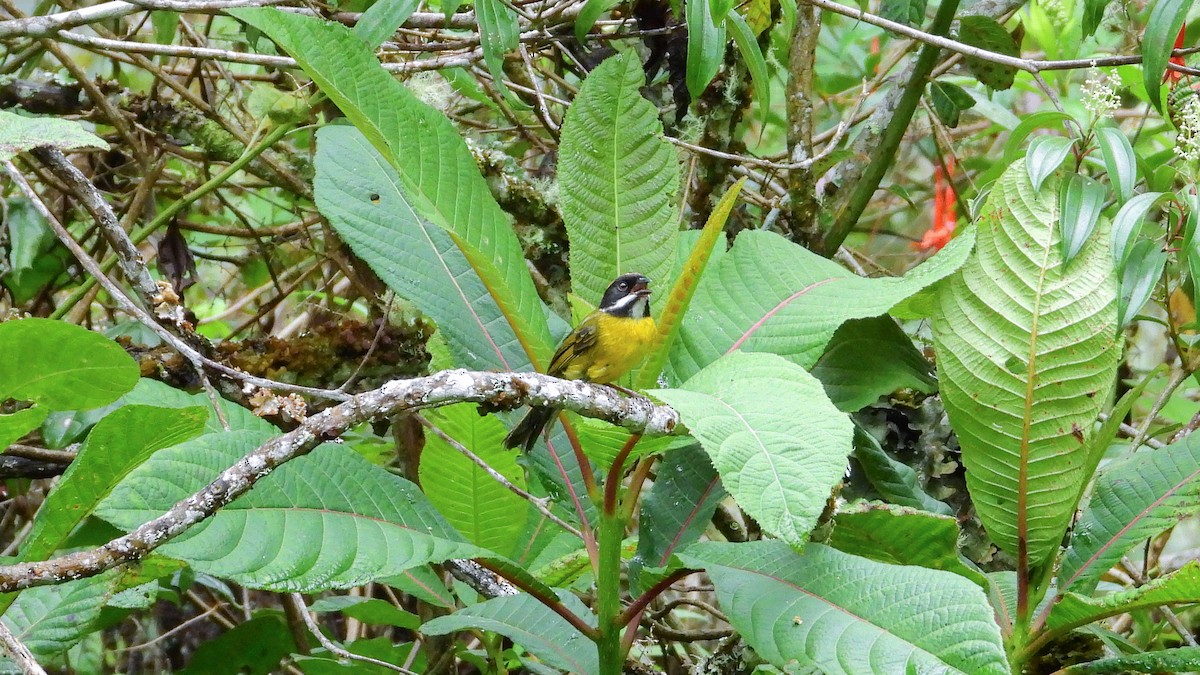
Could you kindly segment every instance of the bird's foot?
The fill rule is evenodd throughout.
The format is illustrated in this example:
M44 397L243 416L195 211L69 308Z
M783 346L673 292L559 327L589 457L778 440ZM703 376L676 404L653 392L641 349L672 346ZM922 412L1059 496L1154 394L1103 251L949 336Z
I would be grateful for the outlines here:
M615 383L607 383L606 386L613 388L626 394L630 396L640 396L639 392L636 391Z

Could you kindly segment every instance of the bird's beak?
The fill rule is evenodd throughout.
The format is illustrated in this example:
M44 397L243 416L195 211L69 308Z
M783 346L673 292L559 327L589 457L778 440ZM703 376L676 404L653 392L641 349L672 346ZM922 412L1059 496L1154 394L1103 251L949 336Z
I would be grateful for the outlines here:
M631 293L635 294L641 297L648 297L651 293L647 282L637 282L632 288Z

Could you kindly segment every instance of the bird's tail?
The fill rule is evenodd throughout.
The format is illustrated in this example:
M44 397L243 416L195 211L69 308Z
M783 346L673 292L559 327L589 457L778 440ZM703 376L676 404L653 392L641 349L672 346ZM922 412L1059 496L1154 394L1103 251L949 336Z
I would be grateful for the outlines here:
M523 447L526 452L531 451L534 444L546 426L558 411L551 407L532 407L520 421L509 433L504 440L505 447L510 449L519 447Z

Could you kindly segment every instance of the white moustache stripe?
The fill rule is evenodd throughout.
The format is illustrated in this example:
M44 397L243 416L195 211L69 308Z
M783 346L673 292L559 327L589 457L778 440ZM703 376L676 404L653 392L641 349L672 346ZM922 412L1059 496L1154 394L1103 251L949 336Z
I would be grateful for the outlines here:
M627 309L631 314L643 308L647 299L635 294L630 294L617 301L612 307L607 310L610 313L616 314L625 313Z

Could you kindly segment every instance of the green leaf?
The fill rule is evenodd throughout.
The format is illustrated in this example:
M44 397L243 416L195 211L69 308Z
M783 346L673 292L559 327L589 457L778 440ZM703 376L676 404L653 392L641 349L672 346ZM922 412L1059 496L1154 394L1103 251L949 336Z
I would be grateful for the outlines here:
M179 23L179 13L170 11L151 11L150 17L154 30L155 42L161 44L170 44L174 39Z
M632 434L626 429L616 426L605 420L584 417L569 413L574 427L586 455L599 471L606 471L611 467L617 456ZM664 452L674 443L682 441L669 435L656 437L642 437L630 452L626 462L627 467L637 460L643 457Z
M1105 164L1107 174L1117 196L1122 203L1128 201L1133 195L1133 188L1137 180L1137 158L1128 139L1120 129L1115 127L1100 127L1096 129L1097 139Z
M1178 442L1162 448L1135 453L1125 460L1106 466L1097 479L1090 500L1079 518L1070 545L1063 558L1059 574L1059 588L1089 594L1104 573L1112 567L1135 545L1166 530L1182 520L1200 512L1200 438L1193 434Z
M1095 597L1090 597L1074 592L1068 592L1054 605L1046 621L1046 629L1059 632L1075 628L1112 616L1150 607L1183 603L1194 603L1200 595L1200 562L1192 560L1175 572L1136 588Z
M1169 59L1177 36L1192 5L1192 0L1156 0L1148 18L1142 40L1142 61L1143 81L1150 102L1159 112L1163 112L1161 97L1161 90Z
M31 431L38 428L47 418L50 411L44 407L33 407L20 410L10 414L0 414L0 448L6 448Z
M930 102L935 113L941 122L951 128L957 128L961 113L975 106L975 99L962 88L952 83L935 80L931 82L929 92Z
M944 503L927 494L921 487L919 477L911 467L893 458L885 452L876 438L856 423L854 442L854 457L862 468L869 482L882 497L891 503L943 515L952 515L953 511Z
M717 472L699 444L692 444L666 454L659 464L653 486L640 504L637 556L635 560L644 567L655 568L666 566L675 552L697 541L705 530L718 504L726 495Z
M1168 257L1158 241L1140 240L1132 247L1121 276L1118 310L1118 327L1123 328L1131 323L1149 299L1162 276Z
M723 61L727 42L726 30L724 21L717 21L710 0L686 0L684 9L687 27L688 41L686 64L686 85L693 101L697 100L718 72Z
M14 305L21 306L33 298L49 283L57 279L66 269L65 258L70 255L58 240L43 218L27 200L8 199L8 211L4 223L8 231L8 272L0 276L0 280L13 296Z
M1005 143L1003 160L995 165L994 169L996 177L1018 158L1030 154L1034 142L1025 143L1031 133L1039 129L1046 128L1055 123L1071 124L1073 119L1069 114L1055 110L1037 112L1024 116L1009 135L1008 139Z
M45 656L61 654L76 644L95 628L95 623L112 591L116 572L110 571L94 577L71 581L58 585L34 587L21 592L0 619L18 639L36 655Z
M23 401L30 401L53 410L73 410L107 406L132 388L140 376L137 364L118 344L99 334L69 323L37 318L0 322L0 375L0 400L11 398Z
M421 632L427 635L442 635L470 628L478 628L501 634L527 649L546 664L573 673L589 674L598 672L599 666L596 648L594 643L532 595L523 593L517 595L501 596L429 621L422 625ZM558 597L564 605L591 626L596 624L594 615L571 593L561 592Z
M523 543L517 536L523 531L531 509L530 504L507 488L435 433L427 433L419 468L420 482L431 503L445 519L475 545L507 555ZM496 416L480 416L469 402L422 413L436 428L468 449L517 487L525 488L524 471L516 464L517 454L506 450L502 442L507 430Z
M766 125L770 114L771 106L771 80L765 59L757 41L755 34L742 16L735 12L728 12L725 25L739 50L750 74L756 104L758 108L761 123Z
M726 353L739 349L750 352L772 352L806 368L813 366L840 325L847 320L883 315L898 303L956 270L966 259L975 237L968 229L932 258L901 277L869 279L857 276L833 262L769 231L741 231L732 249L703 275L670 357L670 374L680 382Z
M314 193L317 206L341 237L397 294L409 300L435 321L450 347L456 365L487 370L527 370L529 361L514 331L490 296L488 288L455 243L451 235L416 212L396 171L374 150L358 130L345 126L329 126L318 131Z
M924 23L927 0L882 0L879 11L881 17L912 27L919 27Z
M1086 39L1095 33L1111 0L1084 0L1082 23L1082 33L1081 38Z
M352 587L426 563L487 554L464 540L434 509L415 485L374 465L343 445L323 444L304 457L285 464L257 483L253 490L160 549L162 554L187 561L194 569L253 588L301 592ZM128 531L155 517L212 481L225 469L272 436L253 432L235 432L209 435L160 451L133 471L96 510L98 516Z
M525 265L522 250L506 216L495 201L478 170L475 159L452 123L440 112L417 100L411 92L381 67L370 49L343 26L270 8L246 8L228 12L262 31L293 57L320 88L400 174L402 189L419 214L448 232L486 288L525 351L527 363L539 368L548 361L552 348L545 312ZM521 370L525 365L512 363L512 369Z
M140 379L133 390L119 400L117 405L141 405L177 409L181 408L202 407L209 414L204 428L205 433L219 433L227 430L214 411L212 399L205 393L189 394L158 381L150 379ZM255 431L265 433L276 433L277 429L267 421L254 415L250 410L220 397L218 401L230 431Z
M876 402L879 397L907 387L927 394L936 391L936 381L929 363L891 316L886 316L850 320L838 328L821 357L812 368L811 373L822 383L829 398L842 411L853 412Z
M367 44L371 49L375 49L392 36L400 26L404 24L416 9L420 0L378 0L362 14L353 29L353 33Z
M185 441L201 433L208 413L200 407L177 409L130 405L118 409L99 421L92 430L77 457L70 465L58 484L50 493L39 510L21 552L23 560L42 560L60 548L70 533L131 470L146 460L156 451Z
M391 625L409 629L417 629L421 621L416 615L401 609L389 602L380 599L357 596L332 596L319 599L309 606L310 611L318 613L337 612L371 625Z
M503 66L505 53L517 49L519 42L520 29L517 13L502 0L475 0L476 17L480 28L480 36L484 59L498 89L508 95L508 89L504 82L506 76ZM520 104L519 100L509 96L510 101L515 101Z
M1091 178L1080 174L1072 174L1060 187L1059 217L1060 245L1064 264L1069 264L1088 241L1100 220L1107 193L1103 185Z
M638 93L645 80L640 61L633 55L617 55L606 60L587 77L567 113L562 126L560 157L561 208L570 241L570 266L573 293L597 304L610 283L621 273L640 272L665 289L669 278L678 230L673 203L679 180L675 148L662 139L663 130L656 107Z
M800 367L771 354L731 353L713 363L688 380L683 389L656 390L652 394L677 409L691 433L704 447L721 477L724 486L743 509L760 523L764 530L798 547L804 545L834 486L844 473L854 431L850 420L828 401L818 381Z
M1200 647L1176 647L1176 648L1110 657L1086 663L1068 666L1061 671L1062 675L1095 675L1137 673L1180 673L1200 670Z
M912 565L951 572L971 580L986 590L988 584L987 579L978 569L966 562L958 552L959 529L956 518L950 515L940 515L903 507L882 504L860 503L836 514L834 527L829 544L840 551L893 565Z
M253 675L267 675L274 672L282 659L297 649L286 621L281 612L269 610L257 612L253 618L237 625L213 639L204 640L190 658L188 666L180 675L206 675L220 672Z
M583 42L587 34L591 29L599 18L602 15L614 6L618 4L619 0L588 0L576 18L575 25L575 34L578 41Z
M103 140L82 128L79 123L54 117L28 117L0 110L0 161L12 160L17 154L41 146L50 146L63 150L67 150L84 147L108 149L109 145Z
M972 675L1009 674L998 627L983 591L971 581L952 573L909 566L893 566L850 555L819 544L811 544L799 555L781 541L759 541L742 544L710 543L695 544L681 555L686 565L705 568L715 585L720 603L731 624L764 659L780 668L793 660L831 675L843 673L968 673Z
M1056 171L1073 148L1075 140L1058 136L1040 136L1033 139L1029 144L1026 165L1034 192L1040 191L1044 181Z
M993 187L978 219L979 236L975 256L941 288L933 328L941 393L962 449L968 488L990 537L1003 548L1016 554L1019 538L1027 542L1030 565L1037 565L1056 550L1072 515L1085 461L1081 453L1084 431L1094 423L1112 388L1122 349L1116 322L1116 290L1107 231L1091 239L1068 268L1062 260L1056 223L1057 188L1035 194L1024 167L1013 164Z
M650 355L638 372L634 380L638 388L642 389L654 386L661 374L681 329L682 323L689 309L697 287L712 256L724 253L724 226L747 179L743 178L733 184L725 193L709 216L702 231L696 237L668 295L657 320L657 336L649 351ZM688 241L689 237L680 236L676 243Z
M994 19L978 15L967 15L959 19L960 25L958 39L967 44L990 51L1013 57L1020 57L1019 48L1012 36ZM963 59L966 67L980 82L994 90L1006 90L1012 86L1016 73L1014 68L968 56Z
M1125 265L1139 234L1146 213L1154 206L1170 198L1169 193L1155 192L1148 192L1133 196L1120 209L1114 219L1112 237L1115 264L1119 272L1124 270Z

